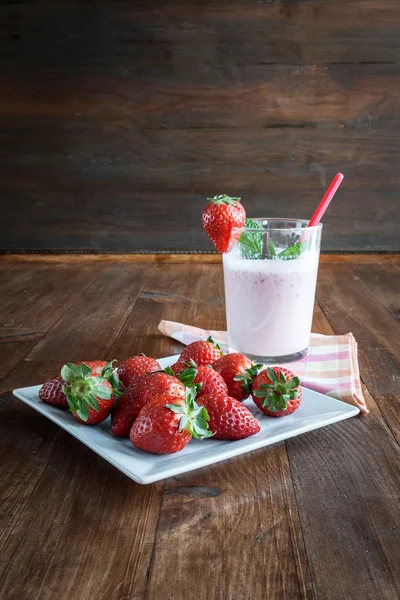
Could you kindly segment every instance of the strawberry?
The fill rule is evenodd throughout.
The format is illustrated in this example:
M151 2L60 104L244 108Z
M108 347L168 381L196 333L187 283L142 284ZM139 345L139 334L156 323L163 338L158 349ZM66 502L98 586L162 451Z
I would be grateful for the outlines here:
M108 417L112 409L114 402L114 395L113 386L105 376L99 376L97 372L92 370L87 364L81 363L79 367L76 364L70 363L63 366L61 370L61 376L66 383L62 388L67 398L68 404L73 416L80 422L89 425L93 425L99 423Z
M244 355L239 353L232 353L223 356L212 364L214 370L221 374L228 387L229 395L237 400L242 401L251 394L251 383L263 366L259 364L255 365Z
M143 355L139 355L128 359L120 365L117 371L119 377L124 386L127 387L135 382L138 378L146 373L154 372L161 369L159 363L153 358Z
M183 371L188 368L188 363L180 360L173 364L169 367L176 377Z
M290 370L280 367L271 367L261 372L254 380L252 386L252 396L255 403L266 415L277 417L288 415L292 413L299 407L302 397L302 391L300 381Z
M260 425L258 421L249 410L239 401L227 395L209 394L198 398L198 404L206 409L209 416L208 427L216 439L223 439L236 440L245 438L260 432Z
M190 344L183 350L179 359L179 362L190 362L192 359L197 366L205 365L210 365L223 355L219 346L214 341L211 336L205 341L197 341Z
M83 362L94 372L100 375L105 366L106 367L108 363L105 361L99 360L95 360L97 361L86 361L76 362L77 366L80 366Z
M184 448L192 438L203 439L212 435L207 426L208 415L205 409L198 406L194 399L194 391L188 388L184 399L179 399L172 405L170 396L160 396L149 402L142 408L130 431L130 440L135 447L145 451L157 454L166 454L178 452Z
M206 394L217 393L224 395L228 395L228 388L222 376L214 370L211 366L205 365L197 366L193 361L186 363L180 363L179 371L181 372L176 376L188 386L194 385L196 389L198 398ZM177 371L179 369L175 366L179 364L175 362L175 365L172 365L171 370L175 367Z
M42 402L55 406L63 408L68 408L68 402L66 396L62 390L64 383L64 381L61 376L50 380L43 384L39 391L39 397Z
M131 426L139 413L144 403L138 401L136 390L138 384L132 384L125 389L123 393L114 406L111 413L111 430L114 435L118 437L128 437Z
M169 397L170 399L175 398L183 399L185 396L186 388L184 383L171 374L161 371L155 372L144 375L138 380L136 388L136 395L140 400L143 405L159 396Z
M226 195L219 195L212 198L207 198L211 202L203 209L202 219L202 223L205 230L219 253L225 253L230 250L240 237L240 230L244 225L246 217L245 209L240 202L240 198L232 198Z
M202 365L197 368L197 374L193 382L196 386L202 386L198 388L197 397L200 397L212 393L224 395L228 395L228 388L221 375L211 367Z
M114 360L110 361L105 361L98 360L94 361L82 361L75 363L78 368L83 364L90 368L93 374L98 375L105 378L109 381L112 386L113 390L116 395L120 395L119 385L120 383L116 367L113 366Z
M130 428L144 405L148 402L160 396L167 397L171 400L184 399L186 390L185 385L174 376L168 373L160 371L143 375L137 379L136 383L128 386L116 403L112 411L111 420L111 429L115 436L128 436Z

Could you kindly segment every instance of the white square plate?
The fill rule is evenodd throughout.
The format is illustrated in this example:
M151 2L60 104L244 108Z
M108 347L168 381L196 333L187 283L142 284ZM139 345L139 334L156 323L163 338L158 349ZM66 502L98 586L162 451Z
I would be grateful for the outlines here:
M229 441L210 439L202 441L192 440L181 452L170 455L153 455L135 448L128 439L114 437L110 430L110 418L95 427L86 426L79 423L67 412L41 402L38 393L41 385L13 390L15 396L53 421L138 483L146 484L212 464L295 436L354 416L359 413L359 409L325 395L303 388L303 397L300 407L292 415L281 418L266 417L249 398L244 403L260 421L261 429L259 433L243 440ZM162 369L176 362L178 355L159 359Z

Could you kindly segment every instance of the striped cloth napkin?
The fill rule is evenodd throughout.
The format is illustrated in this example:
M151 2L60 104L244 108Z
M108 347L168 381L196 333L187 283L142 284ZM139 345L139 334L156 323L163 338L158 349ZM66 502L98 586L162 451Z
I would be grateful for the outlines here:
M301 380L303 386L358 407L362 414L369 414L362 391L359 372L357 350L357 344L351 332L344 335L334 336L311 334L309 353L305 358L293 363L286 363L285 367L291 369ZM159 325L159 330L164 334L186 345L194 341L206 339L210 334L222 348L227 349L227 333L223 331L206 330L180 323L162 320Z

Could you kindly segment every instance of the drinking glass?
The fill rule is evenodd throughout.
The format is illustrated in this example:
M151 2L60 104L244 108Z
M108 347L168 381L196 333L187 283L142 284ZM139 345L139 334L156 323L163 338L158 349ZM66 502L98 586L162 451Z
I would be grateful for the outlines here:
M322 224L307 228L308 221L300 219L262 218L250 220L253 226L234 230L231 239L235 241L232 249L223 255L223 261L228 343L231 350L243 353L255 362L266 364L277 364L299 360L307 355L311 331L320 248Z

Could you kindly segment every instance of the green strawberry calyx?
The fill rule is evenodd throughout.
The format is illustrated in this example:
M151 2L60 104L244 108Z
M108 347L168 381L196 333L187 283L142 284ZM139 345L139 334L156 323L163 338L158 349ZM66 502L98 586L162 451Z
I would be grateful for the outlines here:
M287 408L289 401L295 399L299 394L299 390L301 382L299 378L295 376L286 381L284 373L281 370L278 375L273 368L267 368L267 373L271 383L262 383L259 388L253 392L256 397L263 399L262 404L262 408L266 407L272 412L283 411Z
M241 201L241 197L231 197L225 194L220 194L222 195L218 195L211 198L207 198L207 201L211 202L218 206L222 204L228 204L234 206L238 205L236 204Z
M125 390L125 387L122 382L119 378L116 367L112 364L116 361L115 360L107 361L106 365L103 369L100 376L106 379L112 385L114 395L121 396Z
M104 368L100 376L92 376L92 371L90 367L84 363L77 365L72 363L68 363L61 368L61 376L66 384L62 388L67 399L71 412L76 412L81 419L86 422L89 417L89 412L91 407L95 412L100 412L100 407L98 399L107 400L112 399L114 392L108 385L103 385L110 381L103 374L107 367Z
M222 351L220 346L214 339L210 334L207 339L206 341L212 344L221 352L221 356L224 356L224 352Z
M242 382L241 386L245 393L252 394L252 383L255 378L265 366L261 364L255 364L253 363L251 367L245 370L241 373L234 377L234 381Z
M185 361L184 364L188 367L183 370L176 376L173 371L170 367L166 367L163 371L167 374L176 377L180 381L188 388L192 388L196 394L202 389L202 384L194 384L194 380L196 377L198 372L196 363L192 359L189 361Z
M208 428L209 415L206 409L198 405L195 400L195 390L192 388L187 388L184 401L182 404L166 404L165 406L176 414L180 414L181 416L179 420L178 430L181 431L185 430L189 433L196 439L205 439L211 437L213 434Z

